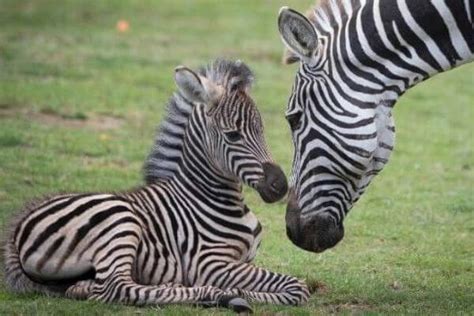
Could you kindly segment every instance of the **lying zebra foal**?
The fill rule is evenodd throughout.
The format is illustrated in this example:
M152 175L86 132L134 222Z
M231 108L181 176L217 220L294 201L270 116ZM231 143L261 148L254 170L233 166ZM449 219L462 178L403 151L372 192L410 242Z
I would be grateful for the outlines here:
M293 277L275 273L249 264L255 256L261 239L261 226L254 214L244 204L242 194L242 182L257 190L264 201L273 202L282 198L288 189L286 179L280 168L274 164L265 144L261 116L248 93L253 79L251 71L244 63L217 60L198 74L184 67L176 68L175 78L179 91L169 100L168 115L156 138L154 147L145 164L146 185L127 193L111 194L69 194L54 196L29 206L16 223L5 245L5 275L8 288L18 292L38 292L75 298L140 305L145 304L188 303L230 307L236 310L251 310L246 300L258 302L284 304L299 304L307 301L309 294L306 284Z

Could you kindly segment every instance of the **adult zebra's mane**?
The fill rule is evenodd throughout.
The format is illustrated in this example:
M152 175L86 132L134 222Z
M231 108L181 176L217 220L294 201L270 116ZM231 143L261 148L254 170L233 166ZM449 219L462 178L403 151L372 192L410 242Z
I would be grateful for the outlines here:
M305 15L308 19L315 27L316 29L325 33L323 29L328 30L339 29L353 18L355 13L363 7L370 5L373 1L369 0L364 3L359 0L319 0L311 9L307 11ZM395 2L395 0L389 0L384 4L390 5L391 1Z
M188 100L177 90L167 103L167 113L156 134L153 146L151 151L145 162L143 170L145 181L147 184L162 180L171 179L177 170L181 161L185 131L194 108L194 104ZM247 65L240 61L231 61L219 59L204 67L200 68L198 72L199 75L206 78L215 84L224 87L225 90L240 89L244 89L250 86L253 81L254 77Z

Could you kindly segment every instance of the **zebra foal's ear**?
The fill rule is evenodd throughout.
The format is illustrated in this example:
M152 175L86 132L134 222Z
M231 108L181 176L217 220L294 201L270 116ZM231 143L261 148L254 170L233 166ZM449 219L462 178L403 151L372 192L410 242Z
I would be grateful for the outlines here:
M284 58L284 63L291 63L296 62L298 59L310 64L317 47L317 35L311 22L303 15L287 7L282 7L279 12L278 21L278 26L281 37L283 41L290 51Z
M222 89L204 77L200 76L190 69L186 67L182 66L175 67L175 81L179 89L186 99L193 102L202 103L206 104L209 108L213 106L217 101L221 95Z
M179 66L175 68L175 81L179 89L184 96L189 100L193 102L205 103L207 98L206 97L206 93L201 80L197 74L188 68L183 66Z

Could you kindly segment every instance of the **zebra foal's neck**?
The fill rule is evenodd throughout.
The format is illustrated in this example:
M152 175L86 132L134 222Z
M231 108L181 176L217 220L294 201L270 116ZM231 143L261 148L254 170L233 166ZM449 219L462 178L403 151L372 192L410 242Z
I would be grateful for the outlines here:
M227 190L234 192L225 199L230 198L240 200L241 185L237 180L225 176L214 166L212 157L208 156L205 147L206 138L210 137L206 128L206 122L204 118L205 110L202 105L195 105L177 91L169 101L167 116L161 125L157 134L151 151L144 166L145 178L147 184L174 179L187 186L192 186L206 193L207 197L218 199Z
M267 151L264 139L261 118L255 105L248 93L254 76L248 67L240 61L235 62L218 59L196 73L189 69L181 66L176 69L175 78L178 89L169 100L166 116L156 136L153 147L144 165L145 182L149 184L160 182L177 181L191 189L197 189L216 199L242 200L241 189L243 183L255 188L260 185L264 175L262 163L271 162L271 157ZM254 144L255 148L248 146Z

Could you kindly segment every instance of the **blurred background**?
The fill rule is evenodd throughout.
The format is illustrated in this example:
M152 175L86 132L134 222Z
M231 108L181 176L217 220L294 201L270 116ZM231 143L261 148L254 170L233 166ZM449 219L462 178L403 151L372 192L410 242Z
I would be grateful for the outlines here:
M305 13L314 2L310 0L220 1L216 0L102 1L34 1L0 0L0 225L7 230L7 220L27 200L50 192L67 191L114 191L127 189L142 184L141 166L152 145L155 130L164 114L166 102L174 90L173 69L180 64L196 69L217 57L241 59L256 73L256 83L252 93L263 115L268 143L275 159L289 175L292 157L292 145L284 113L297 65L287 66L281 64L283 48L276 26L277 11L284 4ZM346 220L346 237L337 247L322 254L307 253L293 246L286 238L284 220L285 202L266 206L252 190L246 190L246 201L258 216L264 226L264 240L256 261L258 265L306 279L314 291L310 304L300 308L265 306L257 306L256 313L270 315L275 313L307 315L334 313L396 312L401 313L441 313L468 312L474 310L474 154L474 66L468 66L440 75L408 92L396 106L397 145L390 162ZM154 314L161 311L170 314L220 314L226 311L175 307L141 309L7 293L0 281L0 314Z

